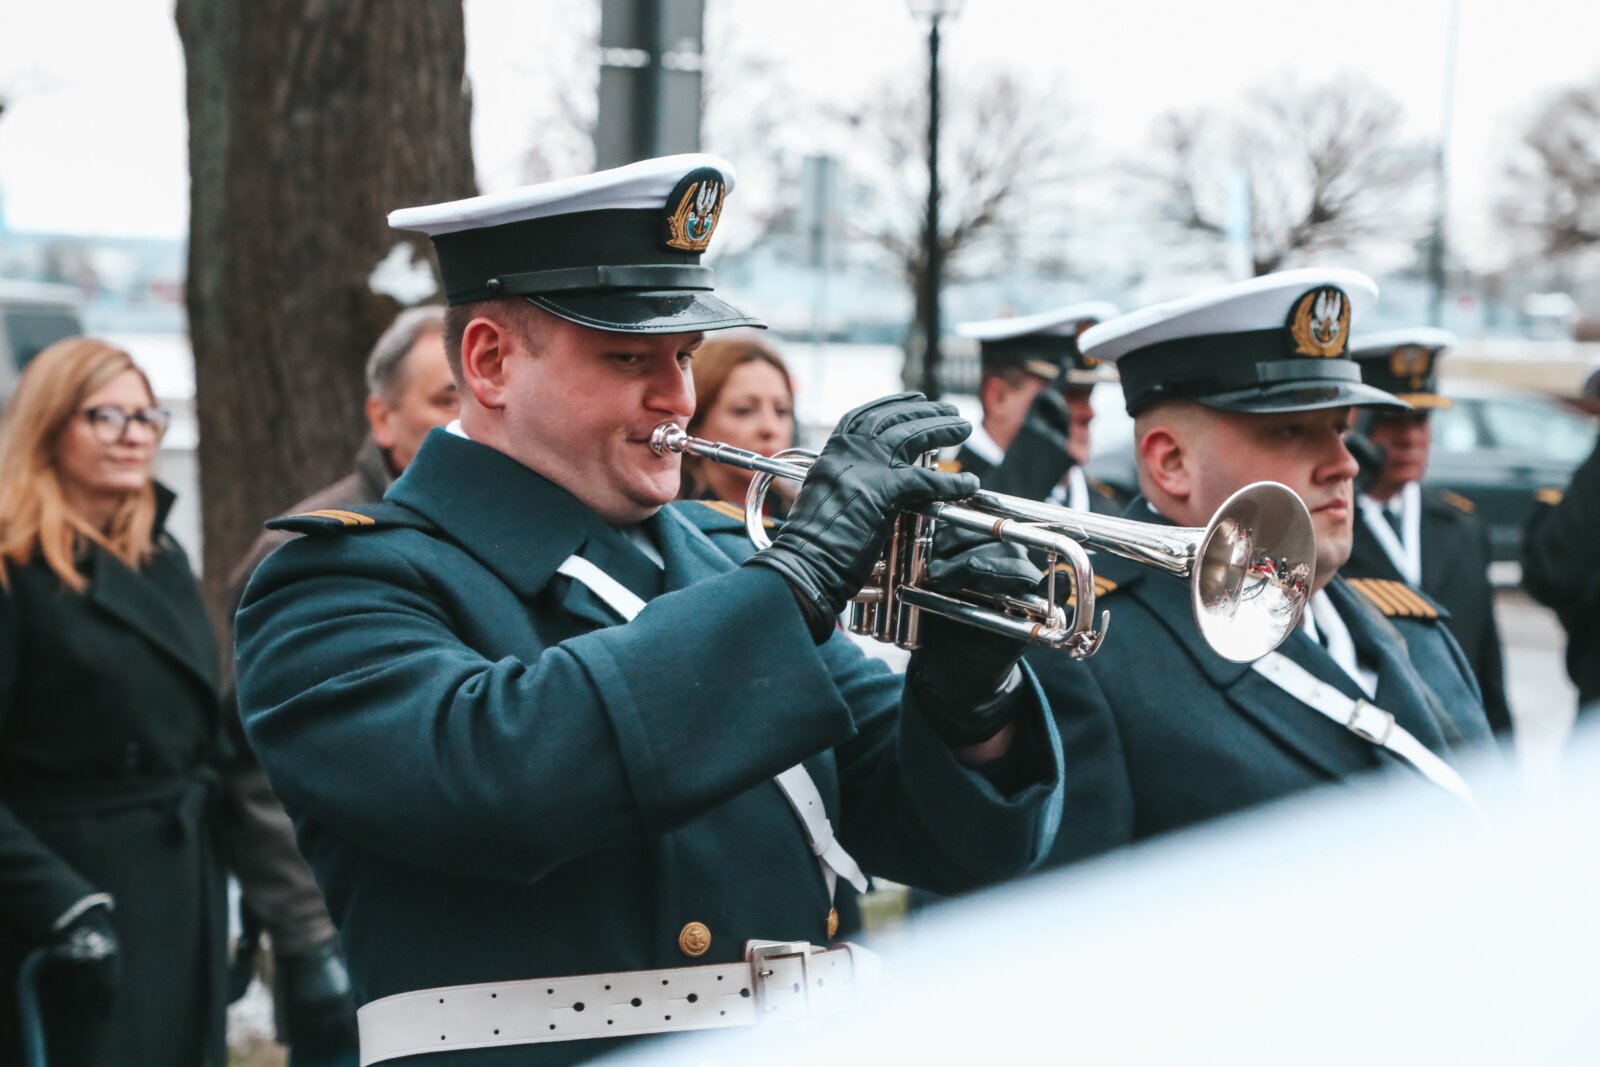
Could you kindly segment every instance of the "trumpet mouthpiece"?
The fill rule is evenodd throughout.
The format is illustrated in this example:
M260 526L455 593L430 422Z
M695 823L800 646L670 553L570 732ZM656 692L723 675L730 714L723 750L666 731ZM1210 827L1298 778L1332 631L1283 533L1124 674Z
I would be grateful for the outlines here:
M681 428L672 422L666 422L657 426L652 432L650 439L650 447L658 454L664 454L668 452L683 452L684 444L688 439L688 434Z

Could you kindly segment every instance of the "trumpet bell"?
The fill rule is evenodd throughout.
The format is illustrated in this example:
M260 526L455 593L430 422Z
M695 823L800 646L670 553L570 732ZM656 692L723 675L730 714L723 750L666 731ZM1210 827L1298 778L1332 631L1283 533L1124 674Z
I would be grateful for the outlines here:
M1260 482L1242 488L1228 498L1205 528L1197 547L1194 573L1190 581L1193 618L1205 641L1216 653L1233 662L1252 662L1278 647L1299 624L1310 597L1314 577L1315 537L1309 513L1299 496L1280 483Z

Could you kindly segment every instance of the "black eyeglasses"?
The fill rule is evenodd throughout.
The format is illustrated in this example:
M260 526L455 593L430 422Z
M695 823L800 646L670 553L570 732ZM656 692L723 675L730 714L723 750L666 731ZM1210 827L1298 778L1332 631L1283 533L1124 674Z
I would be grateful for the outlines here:
M137 422L150 431L153 438L158 441L162 438L170 422L170 412L160 407L152 406L130 412L115 405L106 404L87 408L82 412L98 441L107 445L119 443L125 439L130 423Z

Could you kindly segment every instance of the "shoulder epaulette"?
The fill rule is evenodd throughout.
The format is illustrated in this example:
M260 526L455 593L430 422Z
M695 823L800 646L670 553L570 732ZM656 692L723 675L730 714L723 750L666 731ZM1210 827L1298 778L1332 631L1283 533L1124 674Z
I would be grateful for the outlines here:
M1350 587L1368 600L1386 617L1437 620L1440 616L1440 608L1431 599L1403 582L1383 579L1348 579Z
M266 524L268 529L305 534L329 534L388 528L431 528L432 524L411 509L394 504L380 502L371 504L352 505L344 508L329 508L276 518Z
M1537 490L1534 495L1535 501L1541 504L1552 506L1559 505L1564 498L1564 490L1553 487L1545 487Z
M1440 499L1445 503L1468 515L1475 513L1476 505L1472 500L1449 490L1441 490L1439 494Z
M744 530L745 509L726 501L701 499L675 502L674 506L698 528L705 532L719 532L733 529ZM769 529L776 527L775 520L763 517L763 526Z
M1094 589L1096 599L1106 596L1118 588L1117 582L1100 574L1096 573L1094 577ZM1072 580L1073 570L1070 566L1059 564L1054 568L1059 582L1063 580L1068 582ZM1076 606L1076 593L1074 592L1064 603L1068 606Z
M1107 483L1091 476L1086 476L1085 480L1089 489L1104 498L1115 501L1120 499L1120 495L1114 487Z

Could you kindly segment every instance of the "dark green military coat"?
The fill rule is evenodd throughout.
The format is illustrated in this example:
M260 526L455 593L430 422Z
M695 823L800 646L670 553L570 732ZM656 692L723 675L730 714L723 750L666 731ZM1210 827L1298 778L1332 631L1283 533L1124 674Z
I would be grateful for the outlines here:
M1543 492L1528 520L1522 556L1524 584L1531 595L1556 612L1567 633L1567 670L1578 690L1579 707L1591 711L1600 703L1600 549L1600 444L1575 473L1567 491Z
M1494 612L1494 592L1487 574L1490 557L1486 530L1471 512L1471 503L1454 494L1424 491L1422 497L1421 533L1422 591L1449 611L1448 626L1465 653L1481 689L1488 719L1497 734L1508 734L1513 726L1505 691L1502 652ZM1352 555L1339 574L1347 578L1377 578L1398 581L1405 580L1367 524L1366 514L1357 510Z
M816 647L785 581L765 568L738 567L671 508L644 524L666 562L661 576L630 543L561 489L495 450L435 430L369 525L364 521L286 544L257 570L236 623L240 702L250 740L291 815L340 931L359 1002L427 987L740 960L746 939L826 940L830 901L807 839L772 777L804 759L843 843L864 867L901 881L953 890L1017 874L1045 854L1059 814L1060 753L1042 701L1031 687L1021 733L1032 745L1033 782L1007 794L960 764L924 721L899 679L839 636ZM577 552L652 602L628 625L584 587L554 573ZM459 1052L451 1062L492 1065L563 1062L600 1053L601 1042ZM693 921L710 927L711 949L696 960L679 948L680 931Z
M1101 552L1095 556L1097 574L1110 589L1097 602L1113 619L1105 643L1094 657L1081 662L1040 650L1028 656L1056 712L1068 774L1064 825L1051 854L1051 864L1063 863L1398 763L1392 757L1284 693L1245 664L1227 662L1204 645L1193 622L1186 582ZM1386 618L1340 577L1326 588L1364 661L1377 667L1377 703L1424 744L1447 757L1491 737L1475 683L1460 648L1436 618ZM1351 697L1365 696L1319 644L1298 630L1279 649L1290 659ZM1144 520L1152 516L1140 498L1129 511Z
M87 1019L79 1005L46 1000L52 1067L77 1063L198 1064L203 1053L220 1066L223 1053L223 981L226 955L225 879L214 839L215 745L219 730L216 654L207 616L185 553L158 528L158 553L137 572L97 547L87 550L81 568L90 583L82 594L67 590L42 559L9 571L10 589L0 589L0 1064L21 1062L16 1030L16 974L21 958L48 938L52 924L84 897L107 893L114 899L111 920L122 946L121 980L110 1020ZM96 1044L117 1054L107 1061L91 1058Z

